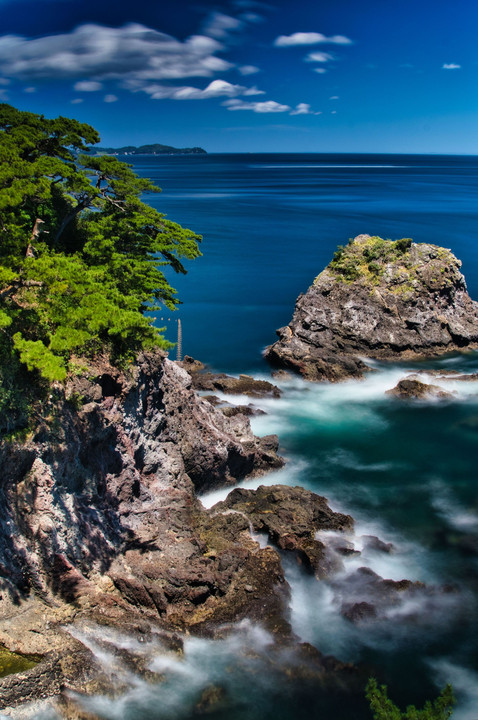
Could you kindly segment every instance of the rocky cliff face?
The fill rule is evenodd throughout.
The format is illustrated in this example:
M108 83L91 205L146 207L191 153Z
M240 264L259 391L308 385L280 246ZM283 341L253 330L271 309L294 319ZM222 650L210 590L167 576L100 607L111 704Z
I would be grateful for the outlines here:
M53 391L35 433L20 440L4 440L0 445L1 486L0 491L0 643L12 650L44 656L36 668L0 679L0 711L19 718L11 708L21 703L55 696L61 717L93 720L96 716L78 709L82 701L70 693L107 694L123 693L133 670L158 683L162 677L151 672L141 646L181 651L181 631L215 637L232 629L232 623L247 619L260 624L272 637L267 653L274 671L283 666L284 678L291 682L291 657L307 682L354 682L355 670L294 637L289 620L290 590L283 567L282 556L293 558L317 581L337 577L332 590L344 616L357 624L386 617L387 611L423 589L408 582L390 584L364 567L356 579L344 573L344 557L357 556L371 543L375 552L390 552L390 547L376 538L355 538L353 518L331 510L326 500L302 488L275 486L233 490L225 501L206 510L196 492L234 483L245 476L258 475L282 465L275 435L259 439L252 434L247 417L240 412L230 415L194 393L192 375L160 354L146 354L126 373L100 362L91 368L93 379L71 378L66 388ZM249 392L275 394L272 386L244 377L234 381ZM231 379L219 378L220 386L236 387ZM206 375L205 383L217 387L216 381Z
M11 649L33 653L59 652L61 658L85 653L61 627L80 615L123 627L147 621L171 630L235 620L254 613L254 605L271 625L286 622L287 592L278 554L270 548L261 549L250 538L248 521L238 515L213 519L197 499L196 492L227 484L282 466L276 437L257 438L252 434L247 417L241 414L229 418L195 394L188 372L159 354L148 354L126 374L105 365L96 368L96 380L72 379L64 391L54 392L35 433L26 439L4 441L0 446L1 485L0 548L0 640ZM54 684L48 670L42 683L35 679L31 685L39 693L56 690L66 679ZM77 667L63 668L56 673L72 680L79 678ZM16 682L16 701L30 694ZM252 586L254 595L243 589Z
M305 295L299 297L292 320L289 325L277 331L279 340L267 349L266 358L273 366L298 372L308 379L337 381L349 377L361 377L367 368L362 358L391 359L406 359L426 357L452 351L478 347L478 304L469 298L464 277L460 271L461 262L448 250L430 244L416 244L406 239L393 242L361 234L344 248L339 248L330 264L316 279Z

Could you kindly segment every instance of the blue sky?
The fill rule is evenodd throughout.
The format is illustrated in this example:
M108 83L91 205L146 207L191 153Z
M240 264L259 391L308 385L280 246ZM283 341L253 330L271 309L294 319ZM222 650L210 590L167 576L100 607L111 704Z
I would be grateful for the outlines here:
M478 0L264 0L191 1L187 0L0 0L0 98L20 108L53 116L60 114L88 122L99 130L104 146L158 142L179 146L200 145L210 152L390 152L478 154Z

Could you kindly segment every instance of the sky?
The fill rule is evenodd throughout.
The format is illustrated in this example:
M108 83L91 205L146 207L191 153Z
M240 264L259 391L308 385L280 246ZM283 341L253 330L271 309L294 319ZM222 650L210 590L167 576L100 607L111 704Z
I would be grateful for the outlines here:
M201 146L209 152L361 152L478 154L478 0L219 0L0 0L0 101L49 117L70 116L93 125L100 133L103 146L139 145L156 142L180 147Z

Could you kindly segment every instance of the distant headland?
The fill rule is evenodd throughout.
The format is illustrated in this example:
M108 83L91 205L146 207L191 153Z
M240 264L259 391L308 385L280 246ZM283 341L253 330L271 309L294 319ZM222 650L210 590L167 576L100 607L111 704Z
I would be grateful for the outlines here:
M160 144L149 144L138 147L134 146L125 146L117 148L97 147L91 148L91 154L122 155L172 155L195 154L207 154L205 150L199 147L187 148L176 148L171 146Z

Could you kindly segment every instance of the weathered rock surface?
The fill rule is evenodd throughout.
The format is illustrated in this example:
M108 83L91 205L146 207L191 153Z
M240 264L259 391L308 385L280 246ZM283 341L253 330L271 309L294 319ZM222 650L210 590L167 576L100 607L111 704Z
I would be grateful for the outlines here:
M30 437L0 444L0 505L0 643L15 651L46 656L33 670L0 680L0 709L15 717L9 709L26 700L36 702L52 696L61 697L59 708L64 718L95 718L79 709L73 693L122 693L132 672L151 677L146 655L135 651L159 638L162 646L181 652L181 631L215 637L245 618L262 626L272 637L269 653L271 672L283 672L285 677L310 678L318 682L352 672L350 666L322 656L316 649L297 640L288 621L290 592L281 560L286 552L321 581L343 568L346 558L360 553L354 546L352 517L331 511L325 499L303 489L280 486L262 487L255 491L235 489L225 501L206 511L195 493L233 483L246 476L259 475L281 465L275 435L256 439L244 414L229 416L195 394L190 374L158 353L145 355L126 373L99 362L92 373L97 379L70 378L65 394L58 388L43 409L45 419ZM347 615L353 622L383 612L384 580L376 577L367 584L367 595L352 594L340 583L333 587ZM388 553L393 549L377 538L364 538L361 546ZM110 636L117 631L133 641L115 643ZM255 533L266 533L273 547L260 542ZM108 656L108 663L98 663L98 657ZM288 664L293 655L296 659L293 671Z
M256 379L248 375L242 374L237 378L221 373L206 372L205 367L202 363L188 356L186 356L180 364L191 375L193 386L196 390L216 392L219 391L228 394L242 394L253 398L268 397L278 398L281 394L280 388L267 381Z
M287 621L288 588L276 550L261 547L250 538L248 523L239 517L211 519L196 497L196 491L234 483L246 476L259 475L284 463L277 455L277 437L256 438L251 432L248 419L243 414L228 418L194 393L189 373L159 354L147 354L126 374L105 366L98 370L96 383L72 378L67 388L67 403L59 390L45 409L46 418L33 436L21 442L5 441L0 446L2 516L0 520L0 641L13 650L43 654L53 650L69 654L77 643L60 627L85 615L120 628L147 620L171 630L204 626L258 616L269 629L291 634ZM39 697L46 691L37 683ZM78 668L69 673L78 680Z
M409 377L399 381L395 387L387 391L386 394L395 396L401 399L422 399L427 398L448 399L453 398L453 394L434 384L425 383L414 377Z
M327 530L339 532L353 529L353 520L351 516L331 511L326 499L302 488L275 485L267 487L261 486L256 490L236 489L231 492L225 501L214 506L216 512L227 512L239 513L248 518L255 532L266 533L272 543L282 550L294 553L305 569L320 578L328 575L337 565L334 552L332 558L325 543L315 537L317 532Z
M367 369L364 358L389 360L428 357L448 352L478 347L478 304L469 298L464 277L459 270L461 263L449 250L430 244L415 244L408 240L387 241L361 234L345 248L338 251L329 265L316 279L305 295L299 297L292 320L289 325L277 331L279 340L267 349L265 356L273 367L288 369L301 374L307 379L337 381L351 377L361 377Z

